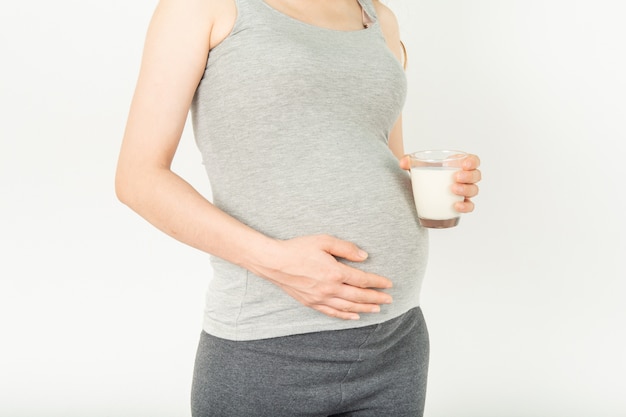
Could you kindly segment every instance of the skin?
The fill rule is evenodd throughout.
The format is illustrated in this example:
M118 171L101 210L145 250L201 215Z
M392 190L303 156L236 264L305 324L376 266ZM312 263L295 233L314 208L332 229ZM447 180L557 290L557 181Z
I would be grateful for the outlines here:
M239 222L213 205L184 180L171 170L171 164L180 140L194 93L204 71L208 52L228 36L236 19L236 9L233 0L161 0L154 13L147 33L140 72L130 109L118 161L115 182L116 194L120 200L157 228L183 243L236 264L275 284L301 303L326 315L343 319L359 319L359 313L374 313L380 311L380 305L393 302L383 290L393 285L388 278L365 272L338 262L336 257L358 262L365 260L368 256L354 244L328 235L303 236L287 240L273 239ZM308 23L336 30L362 30L361 10L355 0L267 0L272 7ZM456 193L465 197L465 201L456 205L457 211L464 213L470 212L475 208L470 199L478 193L476 182L480 181L479 159L471 155L457 176ZM392 12L375 0L378 17L388 45L400 61L402 53L397 22ZM389 147L398 158L403 169L409 169L402 143L402 123L400 118L390 132Z

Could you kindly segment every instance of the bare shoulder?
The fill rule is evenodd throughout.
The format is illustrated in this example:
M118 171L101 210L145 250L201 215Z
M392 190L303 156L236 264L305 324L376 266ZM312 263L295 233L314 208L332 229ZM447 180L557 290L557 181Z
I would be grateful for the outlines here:
M159 0L153 19L169 21L168 26L175 31L181 30L189 34L193 34L205 33L210 41L210 47L214 47L224 39L231 31L235 21L237 13L235 0Z
M398 58L401 62L403 60L402 55L402 47L398 22L396 16L390 8L378 0L373 0L373 4L375 8L380 26L388 46Z
M374 6L381 26L384 32L394 32L399 34L399 28L397 19L393 11L387 6L378 0L373 0L372 2Z

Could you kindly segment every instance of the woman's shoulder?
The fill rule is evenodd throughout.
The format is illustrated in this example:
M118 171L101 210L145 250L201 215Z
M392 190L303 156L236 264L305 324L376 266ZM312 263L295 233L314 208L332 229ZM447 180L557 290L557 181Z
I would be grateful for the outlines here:
M372 3L376 11L378 21L387 44L394 54L403 65L406 63L406 52L403 43L401 42L399 26L397 19L393 11L379 0L372 0Z
M372 0L372 3L376 11L377 16L380 24L383 30L387 30L399 32L398 23L397 19L394 13L388 6L384 4L379 0Z
M206 33L209 37L209 42L211 48L220 43L231 31L234 25L237 15L237 11L236 0L159 0L152 20L163 21L168 21L167 25L171 31L178 32L181 30L188 32L201 33Z

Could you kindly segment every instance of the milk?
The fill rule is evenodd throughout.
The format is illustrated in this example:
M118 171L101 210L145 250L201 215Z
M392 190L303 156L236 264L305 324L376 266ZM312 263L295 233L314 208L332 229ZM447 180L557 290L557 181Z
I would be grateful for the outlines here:
M443 220L458 219L461 214L454 209L454 202L463 201L464 197L456 195L452 191L452 187L455 181L454 174L460 168L452 167L413 167L411 170L411 178L414 198L418 215L420 219L436 220Z

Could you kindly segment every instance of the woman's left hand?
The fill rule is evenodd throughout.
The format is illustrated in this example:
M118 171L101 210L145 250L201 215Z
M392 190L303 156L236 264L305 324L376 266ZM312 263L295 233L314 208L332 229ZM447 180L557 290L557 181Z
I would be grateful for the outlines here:
M478 168L480 165L480 159L475 155L471 154L462 162L462 169L454 175L456 182L453 186L453 193L464 197L464 201L455 203L455 209L461 213L468 213L474 211L474 204L470 199L478 195L479 189L476 184L481 180L481 172ZM406 170L410 170L410 157L405 155L400 161L400 167Z

